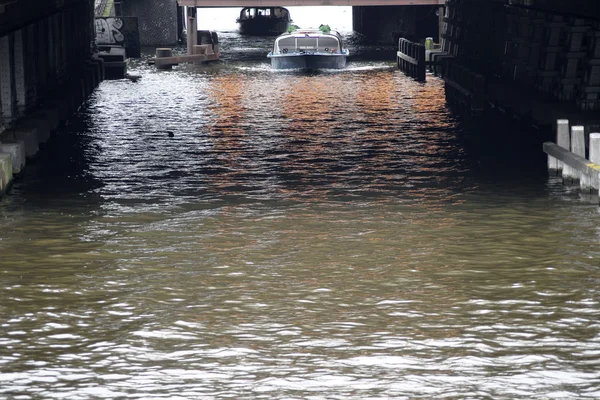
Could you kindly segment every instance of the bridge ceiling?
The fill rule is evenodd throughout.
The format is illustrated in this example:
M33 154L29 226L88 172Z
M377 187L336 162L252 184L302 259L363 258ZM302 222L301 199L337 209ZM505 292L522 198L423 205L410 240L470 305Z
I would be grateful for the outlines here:
M80 5L89 6L92 10L93 0L56 0L52 1L48 0L0 0L0 36L21 28L37 20L40 20L48 16L58 12L63 9Z
M202 7L234 7L265 6L357 6L386 6L409 5L444 5L446 0L255 0L251 1L243 0L177 0L181 6Z

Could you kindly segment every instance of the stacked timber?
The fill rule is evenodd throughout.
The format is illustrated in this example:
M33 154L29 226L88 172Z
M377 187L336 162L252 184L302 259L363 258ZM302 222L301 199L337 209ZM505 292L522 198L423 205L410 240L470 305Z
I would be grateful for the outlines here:
M446 4L446 12L442 29L442 40L441 47L443 51L455 58L459 62L468 64L481 72L494 74L499 71L492 70L499 64L495 62L490 62L501 50L504 45L505 20L497 17L504 14L504 0L495 0L483 2L476 0L448 0Z
M400 38L399 40L397 56L397 62L398 68L404 72L409 76L421 81L425 81L426 77L426 64L425 60L426 50L425 45L418 43L412 42L404 38Z
M476 41L474 48L475 54L473 58L473 64L476 69L485 75L492 77L501 75L502 61L502 56L505 45L506 30L507 20L502 18L497 17L504 14L504 1L494 1L478 2L479 9L475 8L477 16L474 18L476 22L475 31L470 34L475 37Z
M562 15L546 14L544 25L544 34L541 48L540 49L540 66L535 81L535 88L539 91L545 93L552 93L556 82L559 78L558 62L560 54L564 51L561 41L562 33L566 26L566 20Z
M446 67L445 76L444 74L446 98L449 102L472 115L479 115L483 112L485 103L485 77L462 64L455 62L450 62Z
M585 111L600 111L600 22L596 22L594 29L589 30L586 40L588 47L587 60L583 66L583 81L581 89L578 94L576 101L579 108Z
M549 4L545 1L525 0L447 0L441 35L441 53L432 55L434 73L442 76L446 83L446 95L449 103L461 106L473 113L479 113L482 106L492 108L537 127L551 125L557 114L577 120L587 127L597 126L598 118L590 113L600 111L600 21L568 7L558 7L559 3Z
M506 17L506 32L502 76L520 83L529 84L536 75L537 66L538 66L544 26L544 13L525 8L508 7Z
M497 16L504 13L504 5L503 1L449 0L446 4L446 12L442 35L442 48L449 56L443 63L442 74L445 81L447 101L452 104L471 114L480 114L485 107L486 76L494 76L502 72L497 66L502 65L502 59L489 62L502 53L502 48L504 41L505 21Z
M563 46L564 51L560 53L558 57L559 75L560 77L554 89L554 95L557 99L570 101L575 99L576 94L581 87L583 75L583 63L587 54L584 39L591 28L586 20L582 18L571 18L564 30L563 38L565 38Z

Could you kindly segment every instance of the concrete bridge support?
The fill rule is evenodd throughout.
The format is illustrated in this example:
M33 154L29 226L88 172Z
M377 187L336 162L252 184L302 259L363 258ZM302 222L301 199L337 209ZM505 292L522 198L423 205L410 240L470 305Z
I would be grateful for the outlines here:
M8 158L12 164L11 173L19 174L27 157L33 157L52 132L80 106L102 78L100 61L92 59L92 44L95 37L93 19L94 0L66 0L58 2L38 1L17 1L0 7L0 156L5 166ZM9 183L5 182L9 174L4 167L0 191L5 190Z
M122 3L122 15L137 17L139 26L140 42L142 46L172 46L177 44L181 34L181 7L178 7L178 0L128 0Z
M447 0L445 23L443 35L442 48L450 57L445 60L444 76L447 86L447 93L454 93L453 98L466 106L476 100L520 120L529 121L536 126L554 126L557 119L568 119L576 125L585 126L586 133L597 130L600 125L600 3L581 0L556 0L552 1L524 0L513 0L508 7L503 0L492 0L484 2L477 0ZM475 78L483 78L479 95L470 89Z
M438 15L439 6L435 5L426 5L424 6L355 6L352 8L353 16L353 29L377 43L394 45L398 43L398 38L403 37L416 42L427 37L433 37L437 38L439 35L439 19Z

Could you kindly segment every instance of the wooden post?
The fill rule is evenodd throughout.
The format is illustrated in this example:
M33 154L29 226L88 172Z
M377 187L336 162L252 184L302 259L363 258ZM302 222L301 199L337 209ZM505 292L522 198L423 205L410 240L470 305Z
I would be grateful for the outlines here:
M416 45L417 54L416 57L418 62L416 67L417 71L416 78L421 81L425 81L426 79L425 53L425 46L423 45Z
M444 46L444 36L446 29L446 24L444 20L445 14L445 7L441 5L438 9L438 21L439 31L438 40L443 50Z
M172 49L170 48L157 48L156 50L155 57L158 58L168 57L172 57ZM172 65L170 64L165 64L165 65L158 63L156 63L156 68L162 70L168 70L172 69Z
M433 38L431 37L427 37L425 41L425 49L428 50L433 50L434 46Z
M592 163L600 165L600 133L590 133L589 154L589 159Z
M188 17L186 34L187 33L187 55L193 55L193 49L196 44L197 46L197 32L196 11L196 7L187 7L187 13Z
M589 161L590 161L595 164L600 164L600 133L590 133L589 140Z
M556 137L556 143L560 146L566 149L570 149L569 142L569 122L566 118L557 120ZM563 166L561 162L553 157L549 156L548 159L548 168L555 171L562 170Z
M573 126L571 129L571 152L585 158L585 141L584 126ZM570 179L579 180L582 189L587 182L581 182L586 180L585 174L582 173L576 169L571 168L572 175Z
M4 121L4 125L6 126L13 123L16 118L16 108L17 102L15 86L14 71L14 54L13 50L14 46L14 35L12 34L0 37L0 121Z

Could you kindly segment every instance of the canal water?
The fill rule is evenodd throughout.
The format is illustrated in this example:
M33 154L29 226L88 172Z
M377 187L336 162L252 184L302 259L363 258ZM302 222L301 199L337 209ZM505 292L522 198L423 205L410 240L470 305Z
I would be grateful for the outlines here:
M0 398L17 399L586 399L600 398L600 217L597 195L582 194L546 174L541 132L491 116L477 120L462 115L445 104L443 81L430 75L424 84L411 80L395 69L392 48L362 44L360 36L345 32L352 56L347 70L312 73L271 71L266 56L273 38L243 38L233 31L219 32L224 59L210 65L182 65L171 71L158 71L146 63L152 48L129 69L138 80L104 81L81 110L54 137L0 203Z

